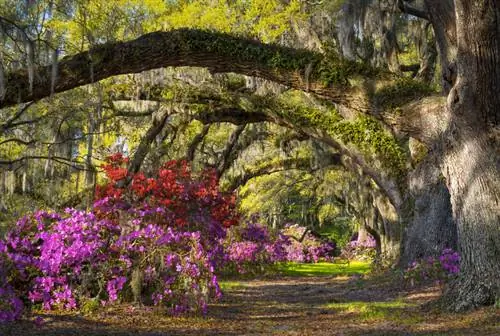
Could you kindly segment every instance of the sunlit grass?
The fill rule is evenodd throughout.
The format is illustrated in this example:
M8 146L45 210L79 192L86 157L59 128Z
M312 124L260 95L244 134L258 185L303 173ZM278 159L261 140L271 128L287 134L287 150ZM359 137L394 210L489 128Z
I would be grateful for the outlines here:
M371 270L371 265L369 262L357 261L353 261L348 264L341 264L325 262L313 263L284 263L276 265L276 271L283 275L290 276L336 276L343 275L366 274Z
M384 320L407 324L414 324L419 322L424 318L411 312L412 308L416 307L416 304L404 302L402 299L396 299L391 301L372 301L374 302L364 301L338 302L326 304L324 307L344 313L349 314L351 318L362 322Z
M232 290L244 288L245 287L241 282L228 280L220 280L219 283L219 285L222 291Z

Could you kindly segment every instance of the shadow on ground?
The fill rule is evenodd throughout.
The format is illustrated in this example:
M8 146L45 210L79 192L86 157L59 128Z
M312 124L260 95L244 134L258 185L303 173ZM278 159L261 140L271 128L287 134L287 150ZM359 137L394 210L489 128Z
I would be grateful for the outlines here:
M240 281L226 290L223 300L211 306L207 317L173 318L139 309L132 312L122 307L111 308L93 317L84 317L77 315L43 315L45 323L41 328L35 327L33 323L27 320L0 327L0 335L24 335L28 336L41 335L103 335L116 336L135 335L146 336L171 335L390 335L500 335L499 312L492 307L465 314L450 314L437 311L423 311L420 305L439 296L439 287L429 287L407 290L372 280L342 277L302 277L276 279Z

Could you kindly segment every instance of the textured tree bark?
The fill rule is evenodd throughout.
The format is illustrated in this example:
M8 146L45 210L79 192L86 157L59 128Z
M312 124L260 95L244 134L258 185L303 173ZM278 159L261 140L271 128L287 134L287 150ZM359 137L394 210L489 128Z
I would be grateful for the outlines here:
M231 135L221 156L217 165L217 177L221 177L231 165L234 161L230 160L231 154L237 143L239 138L243 132L246 126L246 124L240 125L235 129Z
M487 304L492 304L500 299L500 143L499 135L500 117L500 3L495 0L456 0L456 10L458 47L457 64L458 73L457 80L448 97L448 108L451 118L443 143L444 157L442 167L450 192L454 218L457 224L461 257L461 275L450 287L445 296L452 304L453 309L459 311Z
M439 54L442 70L442 81L444 92L448 93L455 81L456 77L456 66L454 62L456 55L456 24L453 0L424 0L429 18L432 24L438 44Z
M36 69L37 77L32 91L26 69L7 74L5 95L0 101L0 108L14 105L24 102L35 101L55 93L66 91L76 87L92 83L116 75L140 72L170 66L190 66L207 68L213 72L233 72L267 79L297 89L311 92L354 109L362 111L368 111L368 100L359 88L348 84L330 85L326 86L317 78L304 78L307 63L302 69L298 66L306 61L317 62L323 59L322 55L314 52L264 44L260 42L213 32L185 29L150 33L131 41L105 44L84 52L62 59L58 64L58 76L53 86L51 76L52 65ZM275 59L287 58L286 64L276 64Z
M158 115L153 118L152 124L142 139L128 165L127 169L129 175L133 175L137 173L140 169L143 162L149 151L151 144L164 128L167 121L170 115L170 110L165 110L160 108L157 113ZM130 182L128 179L126 183Z
M452 211L451 207L450 196L443 177L434 156L433 152L409 174L409 191L413 201L413 205L409 222L403 236L402 256L400 262L401 267L407 267L410 262L429 256L437 256L446 248L457 249L457 229L452 217Z
M379 195L375 196L373 204L378 214L376 221L373 228L379 235L380 239L381 253L381 257L384 261L384 263L392 264L396 264L399 262L401 249L402 235L402 221L405 218L401 214L391 203L387 198Z
M190 144L186 153L186 159L189 163L190 162L194 161L196 150L198 146L204 139L208 133L210 129L211 124L207 124L205 125L204 125L201 131L195 136Z

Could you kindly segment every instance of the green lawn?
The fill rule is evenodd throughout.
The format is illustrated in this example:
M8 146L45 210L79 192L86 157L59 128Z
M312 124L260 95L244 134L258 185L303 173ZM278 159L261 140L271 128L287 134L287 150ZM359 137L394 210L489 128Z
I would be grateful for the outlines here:
M229 280L219 280L219 284L222 291L235 290L245 288L244 284L241 283L241 282Z
M397 323L410 325L421 322L424 318L419 314L410 308L416 308L417 304L404 302L400 297L389 301L365 301L335 302L324 305L325 308L333 309L340 313L348 314L352 319L356 319L362 322L367 322L381 320L391 321Z
M284 263L276 265L276 271L283 275L290 276L334 276L343 275L366 274L371 270L371 265L369 262L355 261L351 261L349 265L325 262L314 263Z

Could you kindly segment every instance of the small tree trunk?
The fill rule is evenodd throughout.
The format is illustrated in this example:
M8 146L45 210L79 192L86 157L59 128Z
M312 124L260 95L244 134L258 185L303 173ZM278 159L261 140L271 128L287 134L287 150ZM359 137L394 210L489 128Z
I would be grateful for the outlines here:
M400 257L401 243L402 239L401 232L401 216L390 202L385 198L380 196L375 198L374 205L379 215L375 223L373 229L378 232L380 239L381 258L384 259L384 263L390 264L394 264L398 263Z

